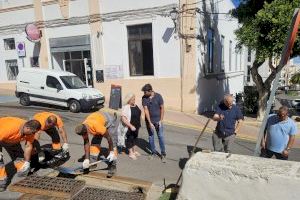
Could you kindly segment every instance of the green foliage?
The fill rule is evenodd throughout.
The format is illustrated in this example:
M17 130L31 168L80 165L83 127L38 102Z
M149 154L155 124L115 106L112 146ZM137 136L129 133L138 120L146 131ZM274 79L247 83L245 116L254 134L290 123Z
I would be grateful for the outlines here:
M290 82L294 84L300 84L300 73L296 73L298 74L295 74L291 77Z
M260 8L261 4L254 5L260 0L248 0L241 4L237 9L233 11L233 16L237 17L242 24L242 25L236 32L239 47L240 46L244 45L256 51L256 59L259 61L263 61L267 58L275 57L279 57L282 51L287 35L288 31L290 27L291 21L295 8L300 7L300 0L284 0L264 1L260 1L265 3L261 9ZM293 50L293 55L300 55L300 38L299 33Z
M247 114L256 114L258 110L258 92L256 88L257 87L251 86L245 86L244 89L244 113Z

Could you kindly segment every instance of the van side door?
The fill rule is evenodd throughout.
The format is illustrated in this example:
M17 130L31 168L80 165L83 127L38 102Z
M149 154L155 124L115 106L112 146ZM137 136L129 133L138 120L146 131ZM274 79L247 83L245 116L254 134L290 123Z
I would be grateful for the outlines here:
M45 91L45 98L46 98L48 103L57 105L67 107L67 100L64 94L64 89L62 85L59 80L55 77L53 76L47 75L46 80L46 84L44 89Z

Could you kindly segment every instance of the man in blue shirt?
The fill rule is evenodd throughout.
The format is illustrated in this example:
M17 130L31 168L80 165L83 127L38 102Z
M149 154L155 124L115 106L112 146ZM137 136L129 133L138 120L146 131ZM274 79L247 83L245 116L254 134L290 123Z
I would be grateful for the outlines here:
M279 108L277 115L275 114L270 115L267 122L264 139L263 137L261 144L262 149L261 154L262 157L271 158L275 154L276 159L287 160L291 148L295 140L295 136L297 132L297 127L295 123L292 119L288 117L288 107L284 106Z
M158 93L153 91L151 84L147 84L143 86L142 91L144 92L144 96L142 98L142 103L145 113L146 126L148 131L149 137L149 141L151 149L151 154L149 158L152 159L157 153L156 148L155 150L154 132L157 132L161 153L161 158L163 163L167 162L166 161L165 159L166 155L165 144L164 139L163 126L162 122L164 117L164 102L162 96Z
M212 137L214 151L218 151L221 152L223 151L227 153L231 151L231 147L234 142L235 137L239 130L241 126L242 122L244 118L239 107L233 104L233 96L228 94L224 96L224 101L219 104L213 117L213 120L218 122L214 133Z

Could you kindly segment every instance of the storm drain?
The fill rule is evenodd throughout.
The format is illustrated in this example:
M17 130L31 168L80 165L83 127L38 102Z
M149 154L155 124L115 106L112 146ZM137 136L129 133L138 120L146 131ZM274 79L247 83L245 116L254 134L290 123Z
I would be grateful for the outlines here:
M85 186L85 181L79 180L70 179L54 177L38 176L29 176L24 179L8 187L12 191L24 193L39 194L51 196L56 197L66 198L70 198Z
M113 190L109 190L97 188L86 187L73 198L71 199L74 200L119 200L125 200L123 199L130 200L144 200L145 198L144 194L136 192L137 193L131 192L124 192Z

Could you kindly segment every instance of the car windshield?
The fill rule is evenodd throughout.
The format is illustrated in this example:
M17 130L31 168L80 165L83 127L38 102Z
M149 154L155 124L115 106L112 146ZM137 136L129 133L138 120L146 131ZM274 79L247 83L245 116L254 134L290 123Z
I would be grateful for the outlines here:
M61 79L66 87L66 88L71 89L75 89L86 88L86 85L82 82L80 78L76 76L60 76Z

